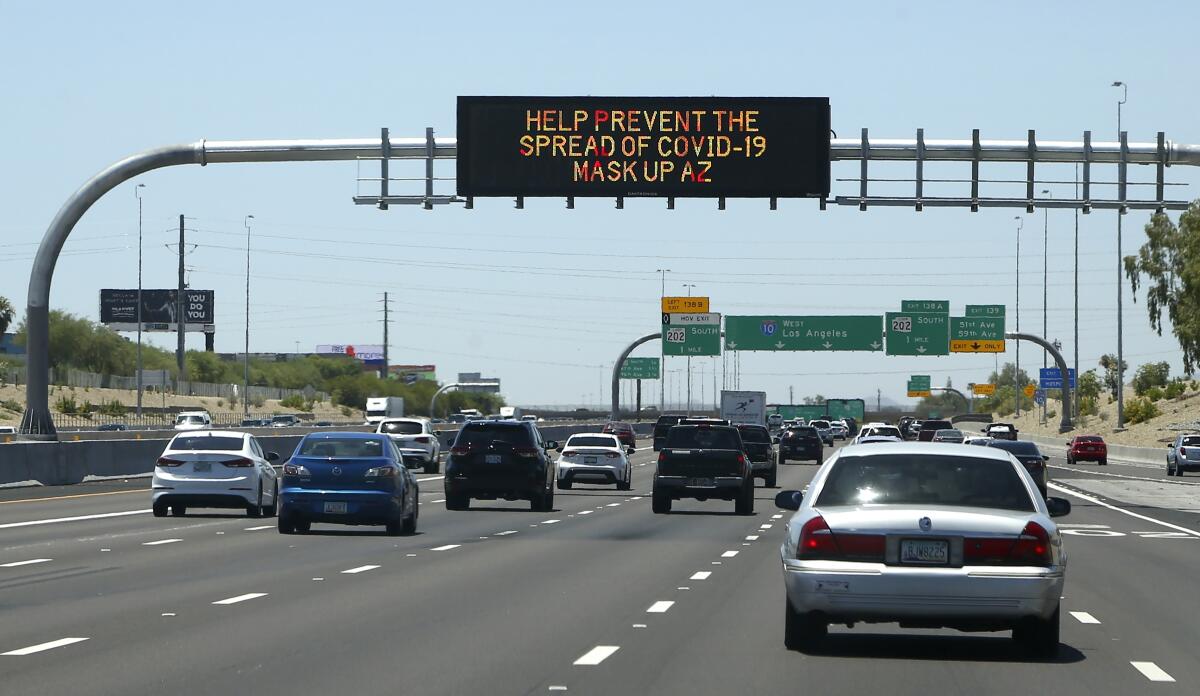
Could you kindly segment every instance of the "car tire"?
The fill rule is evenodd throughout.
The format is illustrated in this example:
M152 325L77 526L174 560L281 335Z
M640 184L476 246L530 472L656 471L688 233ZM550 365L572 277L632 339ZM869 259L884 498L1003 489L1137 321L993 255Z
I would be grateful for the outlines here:
M163 517L167 516L168 512L168 508L167 504L155 502L152 507L152 512L154 517Z
M263 516L263 510L264 508L262 504L263 496L262 485L260 481L257 496L254 503L248 504L246 508L246 516L252 518L259 518Z
M436 458L432 461L428 462L424 465L423 472L425 474L435 474L439 473L440 469L440 463Z
M392 520L385 523L386 534L389 536L400 536L404 527L404 520L401 516L396 519Z
M794 609L789 600L785 598L785 648L789 650L809 651L815 649L828 632L828 625L823 621L809 614L801 614Z
M772 467L768 474L765 478L765 487L772 488L777 487L777 471L776 467Z
M277 527L280 534L290 535L295 533L295 527L289 517L285 515L280 515L277 520Z
M571 490L573 485L572 481L566 480L559 480L557 484L557 488L564 490Z
M447 494L445 505L447 510L456 511L468 510L470 506L470 496L460 494L454 495Z
M631 476L631 471L627 476L626 480L622 481L618 481L616 486L617 490L622 491L627 491L631 490L632 485Z
M657 493L652 493L652 511L656 514L667 514L671 512L672 504L672 500L669 496Z
M185 505L174 504L176 505L171 506L171 510L172 516L181 517L185 515L187 510Z
M754 488L752 484L744 487L735 500L735 514L745 516L754 515Z
M1104 458L1099 460L1098 465L1102 466L1106 466L1107 464L1107 460L1108 459Z
M1059 651L1060 635L1060 610L1057 606L1050 619L1033 619L1013 631L1013 636L1025 649L1032 656L1048 659L1056 657Z
M262 507L262 517L275 517L278 513L279 506L278 495L278 482L274 486L274 491L270 505Z
M1075 463L1072 457L1068 454L1066 458L1066 461L1068 465L1074 465Z
M778 462L778 463L782 465L786 465L787 463L787 458L781 455L780 456Z

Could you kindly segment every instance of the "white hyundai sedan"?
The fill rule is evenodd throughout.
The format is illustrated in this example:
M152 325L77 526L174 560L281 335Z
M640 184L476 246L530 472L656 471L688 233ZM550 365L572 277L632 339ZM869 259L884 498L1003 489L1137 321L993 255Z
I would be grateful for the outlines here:
M250 517L275 516L277 509L278 475L271 463L280 457L274 452L264 452L256 437L247 433L232 431L192 431L178 434L171 440L157 461L152 477L152 510L155 517L165 517L169 509L174 516L183 516L189 507L244 509Z
M595 484L615 484L618 490L631 490L632 466L626 450L615 435L594 433L572 435L559 449L561 453L557 463L557 486L561 489L571 489L574 483Z
M786 491L777 495L776 506L794 511L781 552L786 591L785 645L790 649L812 649L826 635L829 624L899 623L901 627L950 628L965 631L1013 631L1013 637L1038 656L1054 656L1059 644L1059 605L1068 560L1053 518L1070 513L1070 502L1059 498L1042 499L1036 484L1022 465L1008 452L957 444L881 443L841 448L818 470L806 492Z

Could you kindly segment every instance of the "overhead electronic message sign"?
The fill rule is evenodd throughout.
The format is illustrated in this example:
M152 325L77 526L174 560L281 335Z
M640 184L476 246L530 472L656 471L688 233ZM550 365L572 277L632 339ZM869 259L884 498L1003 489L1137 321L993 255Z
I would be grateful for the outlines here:
M459 96L457 119L457 193L461 196L605 196L724 197L826 197L830 189L830 111L828 98L794 97L505 97Z
M137 331L138 313L138 289L101 289L100 294L100 305L99 310L100 322L118 331ZM141 293L142 301L141 321L143 331L176 331L176 316L179 310L176 289L143 289ZM211 331L214 323L214 291L185 289L184 314L185 331Z

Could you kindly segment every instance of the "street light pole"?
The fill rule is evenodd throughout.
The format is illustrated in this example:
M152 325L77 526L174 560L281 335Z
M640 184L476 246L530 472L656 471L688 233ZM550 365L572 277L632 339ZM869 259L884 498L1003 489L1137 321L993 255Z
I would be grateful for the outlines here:
M136 184L135 193L138 203L138 273L137 308L136 312L137 324L136 369L136 416L139 421L139 426L143 415L143 373L142 350L142 307L143 301L142 296L143 238L142 215L143 207L141 189L145 188L145 184Z
M660 400L659 404L660 414L665 411L665 376L666 372L665 367L665 348L660 340ZM660 300L665 297L665 274L672 271L669 269L656 269L656 272L660 273L661 279L661 287Z
M1075 207L1074 216L1074 341L1074 367L1078 379L1080 374L1079 369L1079 210ZM1073 412L1078 420L1080 414L1080 398L1077 388L1072 391L1074 402ZM1075 167L1075 200L1079 199L1078 163Z
M1016 237L1016 296L1015 300L1016 318L1016 331L1020 334L1020 305L1019 301L1020 273L1020 235L1023 228L1023 218L1019 216L1013 216L1019 222ZM1021 388L1019 375L1020 371L1020 341L1017 341L1015 346L1014 395L1016 417L1020 417L1020 406Z
M249 380L249 346L250 324L250 252L251 230L250 220L254 219L254 215L246 215L244 221L246 232L246 271L245 294L245 327L243 391L242 397L244 417L249 418L249 396L248 392Z
M1118 376L1117 395L1117 429L1122 430L1125 426L1123 391L1124 384L1123 337L1123 313L1122 306L1123 302L1122 279L1122 217L1125 211L1122 206L1118 209L1117 228L1117 372ZM1111 86L1123 88L1123 96L1117 103L1117 138L1119 143L1122 138L1121 110L1127 99L1128 85L1120 81L1114 81Z
M691 416L692 408L692 400L691 396L692 386L691 357L690 354L687 358L687 415ZM684 284L683 287L687 289L687 296L691 298L692 290L695 286L694 284Z
M1048 336L1048 215L1049 209L1047 205L1044 209L1044 224L1043 239L1044 243L1043 262L1043 337ZM1043 396L1041 423L1045 425L1047 418L1047 410L1046 401ZM1052 199L1054 194L1048 189L1043 189L1041 193L1045 196ZM1047 356L1043 351L1043 368L1048 367Z

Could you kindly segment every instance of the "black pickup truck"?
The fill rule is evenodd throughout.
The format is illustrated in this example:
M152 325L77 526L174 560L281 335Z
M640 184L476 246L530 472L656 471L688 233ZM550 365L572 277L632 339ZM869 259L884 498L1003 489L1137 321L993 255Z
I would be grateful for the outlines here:
M659 416L653 430L653 451L657 452L661 450L665 444L669 430L687 416L680 414L667 414Z
M704 501L710 498L735 501L735 513L750 516L754 511L754 489L751 465L745 454L741 437L736 427L720 425L680 425L671 428L660 452L653 483L652 508L654 513L669 513L675 499L690 498Z

